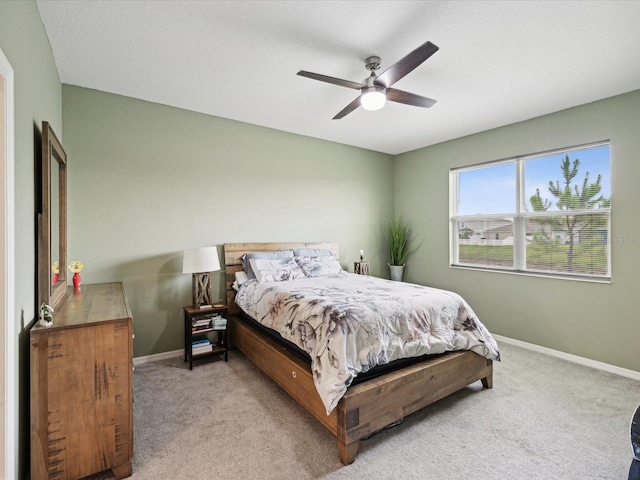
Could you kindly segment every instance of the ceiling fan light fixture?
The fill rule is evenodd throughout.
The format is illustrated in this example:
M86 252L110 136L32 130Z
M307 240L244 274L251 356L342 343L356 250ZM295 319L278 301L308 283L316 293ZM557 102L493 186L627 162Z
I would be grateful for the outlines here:
M386 101L385 88L380 86L375 85L363 89L360 97L361 101L361 106L366 110L372 111L381 109L384 105Z
M365 68L370 71L370 75L361 82L356 82L306 71L300 70L297 74L304 77L360 91L360 95L353 99L350 103L334 116L333 120L341 119L355 110L359 107L369 110L380 110L385 104L387 99L391 102L400 103L425 108L429 108L437 102L432 99L394 88L392 86L411 72L439 50L437 46L427 41L389 67L378 77L375 72L380 66L380 57L372 56L365 59Z

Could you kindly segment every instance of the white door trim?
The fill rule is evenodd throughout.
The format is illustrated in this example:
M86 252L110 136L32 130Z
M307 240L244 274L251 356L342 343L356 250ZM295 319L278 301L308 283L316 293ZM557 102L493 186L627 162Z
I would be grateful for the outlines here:
M5 290L5 298L4 325L0 327L5 329L5 394L6 398L5 409L3 413L5 420L5 432L1 432L5 437L5 471L0 473L8 479L17 478L18 448L17 406L18 390L18 341L17 324L15 312L15 128L14 105L14 71L5 55L0 48L0 75L4 78L5 84L5 221L5 269L3 281Z

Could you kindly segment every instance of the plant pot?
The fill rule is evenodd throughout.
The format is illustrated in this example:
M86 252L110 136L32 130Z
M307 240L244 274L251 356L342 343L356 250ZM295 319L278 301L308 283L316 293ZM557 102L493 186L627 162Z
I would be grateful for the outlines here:
M396 281L402 281L404 266L405 265L391 265L389 264L391 280Z

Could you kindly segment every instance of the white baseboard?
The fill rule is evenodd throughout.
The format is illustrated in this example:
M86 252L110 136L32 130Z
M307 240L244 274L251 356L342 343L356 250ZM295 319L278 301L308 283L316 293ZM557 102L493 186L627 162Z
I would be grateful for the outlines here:
M640 372L620 367L586 358L541 346L496 334L492 334L496 340L530 350L545 354L568 361L614 374L635 380L640 381ZM183 350L176 350L140 357L133 358L134 366L179 357L183 355Z
M522 341L499 335L491 334L496 340L534 351L556 357L564 360L611 373L635 380L640 381L640 372L589 359L575 355L544 347Z
M136 366L148 363L179 357L181 357L184 352L181 348L180 350L169 351L151 355L139 357L135 357L133 360L134 366Z

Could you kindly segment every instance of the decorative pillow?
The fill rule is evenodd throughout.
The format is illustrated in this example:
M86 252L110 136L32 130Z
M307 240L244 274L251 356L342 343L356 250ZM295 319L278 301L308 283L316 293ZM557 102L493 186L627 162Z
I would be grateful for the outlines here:
M255 274L259 283L270 282L277 282L291 280L298 278L305 278L305 275L294 259L295 258L271 259L252 258L250 261L251 267Z
M239 290L241 286L249 281L247 274L245 271L239 271L235 272L235 279L232 285L232 286L234 290L239 291Z
M249 252L242 256L241 261L243 268L247 274L249 280L257 277L256 276L252 269L250 262L251 258L268 259L273 259L294 258L293 250L278 250L280 251L266 252Z
M295 257L296 261L304 273L308 277L315 277L332 275L342 272L342 267L335 257L328 255L329 256L313 257L305 256L299 257Z
M247 276L247 272L243 272L241 269L239 272L236 272L236 279L234 283L233 281L233 287L237 290L241 287L243 283L248 281L249 277Z
M292 250L295 257L319 257L332 256L332 252L330 250L326 249L302 248L297 248Z

